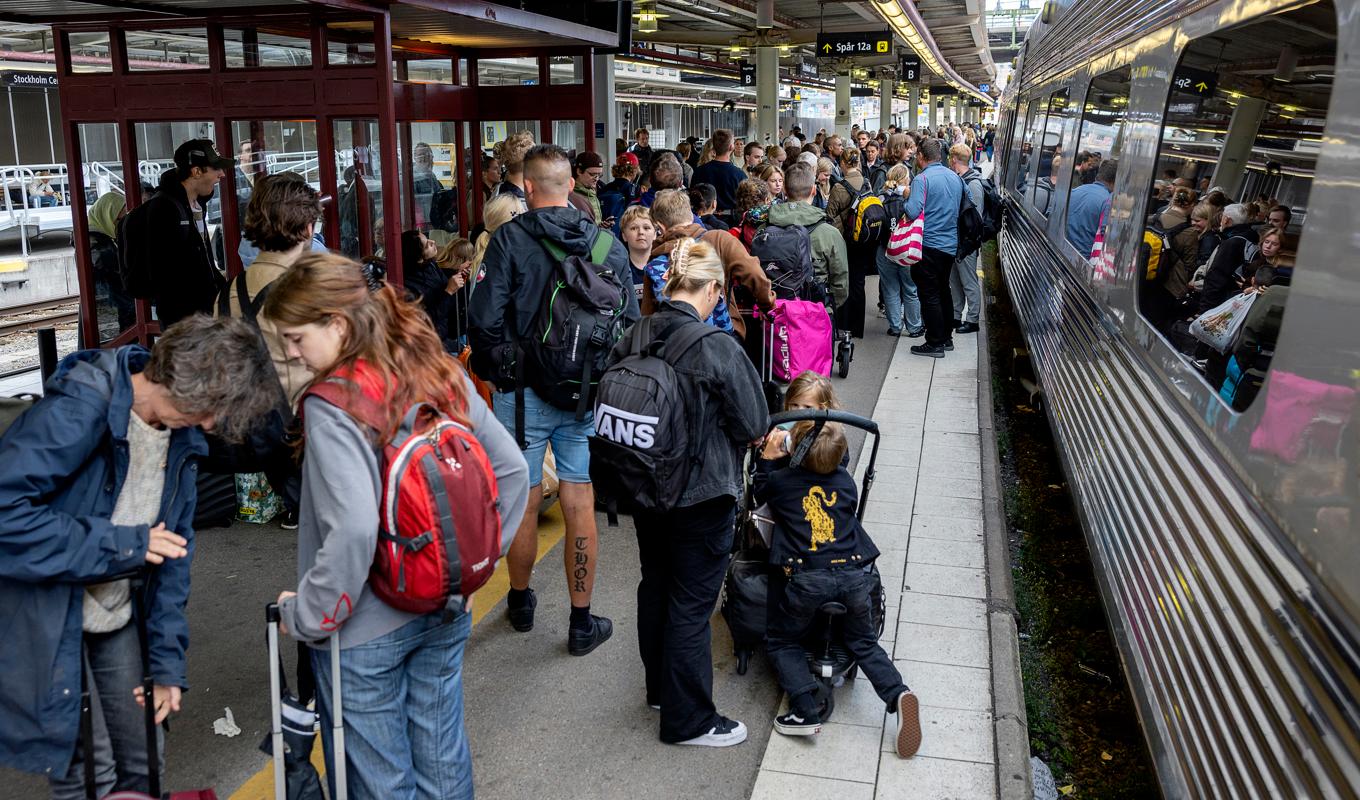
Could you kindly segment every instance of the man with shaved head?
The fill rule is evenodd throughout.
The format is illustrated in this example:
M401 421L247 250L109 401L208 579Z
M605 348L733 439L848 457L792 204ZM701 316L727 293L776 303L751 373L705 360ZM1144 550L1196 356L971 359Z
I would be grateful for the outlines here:
M529 466L532 485L529 507L507 555L510 589L507 601L509 622L516 631L527 632L534 627L536 596L528 584L537 555L537 514L546 446L552 444L560 487L560 498L566 525L565 568L571 606L567 648L571 655L586 656L612 635L612 621L590 613L598 547L593 490L590 480L588 437L595 431L591 413L578 420L576 410L552 406L535 391L535 348L529 332L543 304L558 258L573 255L611 268L623 288L633 285L628 249L568 202L573 183L568 152L553 144L540 144L529 150L524 159L524 190L528 211L498 228L483 257L485 276L477 290L478 301L469 311L473 371L496 387L493 405L497 419L519 438ZM630 324L640 317L634 291L626 294L625 323Z

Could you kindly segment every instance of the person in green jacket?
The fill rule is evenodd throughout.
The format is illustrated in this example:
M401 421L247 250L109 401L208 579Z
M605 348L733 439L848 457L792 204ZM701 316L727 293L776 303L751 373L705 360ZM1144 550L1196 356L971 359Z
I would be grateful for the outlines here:
M826 212L812 204L812 196L816 189L814 169L803 162L789 168L785 174L785 191L788 201L772 205L769 210L769 224L780 226L802 225L807 229L811 240L813 266L816 279L826 286L838 308L846 302L849 294L849 271L846 245L840 233L827 221Z
M574 188L572 192L588 205L594 222L602 228L612 228L614 220L603 220L602 209L597 193L598 182L604 171L603 161L597 153L584 151L577 155L573 163Z

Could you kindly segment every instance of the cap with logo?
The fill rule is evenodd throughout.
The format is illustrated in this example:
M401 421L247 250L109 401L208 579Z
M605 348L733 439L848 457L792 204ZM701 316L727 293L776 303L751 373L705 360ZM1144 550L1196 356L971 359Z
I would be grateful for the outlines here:
M224 169L235 166L236 160L222 156L216 151L212 141L205 139L194 139L185 142L178 147L174 156L174 163L181 168L187 168L195 166Z

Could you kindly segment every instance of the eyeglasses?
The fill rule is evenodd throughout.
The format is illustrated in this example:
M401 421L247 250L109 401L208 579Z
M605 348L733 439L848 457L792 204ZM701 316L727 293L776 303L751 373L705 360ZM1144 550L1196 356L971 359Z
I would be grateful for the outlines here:
M598 178L603 175L603 170L590 169L585 171L585 174L589 175L593 177Z

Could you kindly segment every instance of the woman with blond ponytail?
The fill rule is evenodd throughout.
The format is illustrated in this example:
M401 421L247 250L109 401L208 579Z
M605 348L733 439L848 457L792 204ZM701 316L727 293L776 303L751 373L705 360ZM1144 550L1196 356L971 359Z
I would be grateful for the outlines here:
M719 714L711 696L712 672L710 616L721 588L732 543L736 502L742 491L741 464L746 446L764 435L768 418L760 380L736 338L704 325L724 293L724 267L712 245L685 239L672 254L664 279L664 297L657 311L636 324L649 326L653 340L669 341L687 326L704 326L708 330L682 352L665 356L673 368L690 429L689 440L693 455L678 507L666 513L634 512L642 574L638 592L639 643L646 676L646 701L660 710L660 739L667 743L726 747L746 740L746 726ZM630 355L633 337L626 332L611 357L616 362Z
M350 796L360 798L412 797L473 798L470 752L463 724L462 661L472 622L466 603L456 602L427 614L408 613L384 603L367 584L379 538L383 465L374 446L389 441L408 409L422 402L470 430L486 453L498 485L502 554L509 547L527 502L528 468L513 439L492 415L457 362L448 355L419 305L403 300L390 285L371 290L359 265L341 256L328 254L301 257L271 288L263 313L275 322L290 357L301 359L317 376L312 385L339 377L354 395L343 408L316 394L304 393L299 413L303 420L302 499L299 511L297 591L280 594L280 613L289 635L311 645L329 774L333 776L330 697L333 680L328 649L315 649L338 631L342 632L340 664Z

